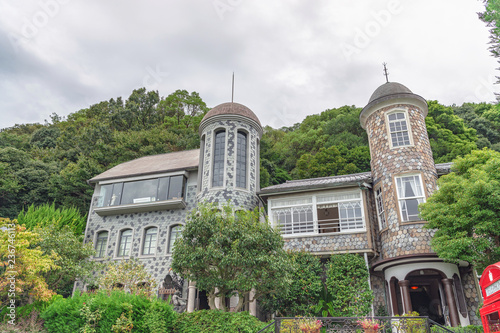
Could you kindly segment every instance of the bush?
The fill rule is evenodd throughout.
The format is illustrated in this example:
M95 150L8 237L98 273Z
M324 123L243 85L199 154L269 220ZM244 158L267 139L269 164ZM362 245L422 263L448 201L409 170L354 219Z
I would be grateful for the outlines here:
M252 316L247 312L225 312L217 310L201 310L190 313L182 313L178 317L174 332L177 333L225 333L229 332L250 333L254 333L265 327L266 323L261 322L256 318Z
M40 315L45 321L45 328L50 332L72 333L77 332L88 323L93 314L99 314L99 319L95 325L93 322L88 326L95 326L96 332L108 333L112 331L112 327L120 322L119 317L123 319L122 314L129 315L129 306L126 304L132 305L132 320L134 332L141 332L148 333L160 328L166 332L171 331L176 318L176 314L173 310L172 306L165 302L155 299L153 300L142 296L129 294L122 291L114 291L109 294L104 292L99 292L95 294L83 294L77 293L71 298L57 300ZM81 312L85 302L85 311Z
M483 333L484 331L483 326L481 325L469 325L465 327L452 327L446 326L446 328L456 333ZM441 333L444 331L439 327L435 326L431 326L431 333Z

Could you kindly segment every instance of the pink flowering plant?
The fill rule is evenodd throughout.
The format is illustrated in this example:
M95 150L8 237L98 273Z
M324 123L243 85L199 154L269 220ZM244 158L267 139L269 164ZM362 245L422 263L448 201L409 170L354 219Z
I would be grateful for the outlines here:
M379 320L370 318L365 318L362 320L358 320L357 322L363 329L368 330L375 330L375 331L384 327L384 323L383 325Z
M313 318L306 318L302 320L301 319L299 326L300 330L304 333L314 333L319 332L320 328L322 327L322 323L321 320L316 320Z

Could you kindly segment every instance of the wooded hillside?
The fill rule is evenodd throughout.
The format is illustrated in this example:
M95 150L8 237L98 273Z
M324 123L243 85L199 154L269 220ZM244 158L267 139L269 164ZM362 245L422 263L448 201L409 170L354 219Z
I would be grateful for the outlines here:
M55 114L44 124L24 124L0 130L0 216L14 218L31 204L37 205L55 202L56 206L77 207L83 214L87 213L93 189L86 181L96 175L120 163L143 156L199 148L198 125L209 109L197 93L178 90L166 97L159 96L158 92L142 88L134 91L126 101L119 98L104 101L73 113L64 119ZM360 107L344 106L306 117L303 121L292 126L276 129L266 126L261 143L261 187L283 182L288 179L319 177L370 171L370 159L367 136L359 122ZM436 163L449 162L457 156L464 155L477 148L489 147L500 151L500 110L496 105L467 103L460 106L444 106L435 101L429 101L429 113L426 122Z

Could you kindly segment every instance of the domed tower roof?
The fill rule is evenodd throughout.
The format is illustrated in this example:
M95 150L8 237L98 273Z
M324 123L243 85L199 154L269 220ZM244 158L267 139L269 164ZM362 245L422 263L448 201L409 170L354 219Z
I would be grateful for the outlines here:
M399 103L410 103L415 104L421 108L424 113L424 118L427 114L428 110L426 100L420 96L415 94L408 88L402 84L395 82L387 82L376 89L371 96L367 105L363 109L360 115L361 126L365 129L366 118L374 111L379 108L390 104Z
M221 116L238 116L247 118L256 123L259 131L262 131L262 126L259 119L252 110L245 106L241 104L232 102L226 102L228 103L223 103L213 108L205 115L200 124L200 134L202 129L210 118L218 118Z

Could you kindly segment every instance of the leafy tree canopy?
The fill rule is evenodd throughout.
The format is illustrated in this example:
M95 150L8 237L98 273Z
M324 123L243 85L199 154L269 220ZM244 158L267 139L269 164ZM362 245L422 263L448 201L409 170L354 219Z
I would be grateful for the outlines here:
M451 173L441 177L438 181L439 189L429 198L427 202L419 206L423 218L428 221L427 228L437 229L431 243L432 247L441 258L454 263L463 260L471 263L481 271L489 264L500 261L500 153L485 148L481 150L476 150L465 156L454 160Z
M197 289L208 291L210 308L215 309L215 297L225 298L237 294L239 300L237 306L232 311L238 312L244 304L271 292L288 287L289 281L289 262L288 257L283 249L283 240L279 232L273 228L265 221L259 221L264 216L258 211L235 211L229 204L220 207L209 204L200 204L189 216L182 232L182 237L176 240L174 247L172 269L184 278L197 283ZM221 302L222 310L228 311L225 304ZM251 289L255 290L255 294L251 296Z

